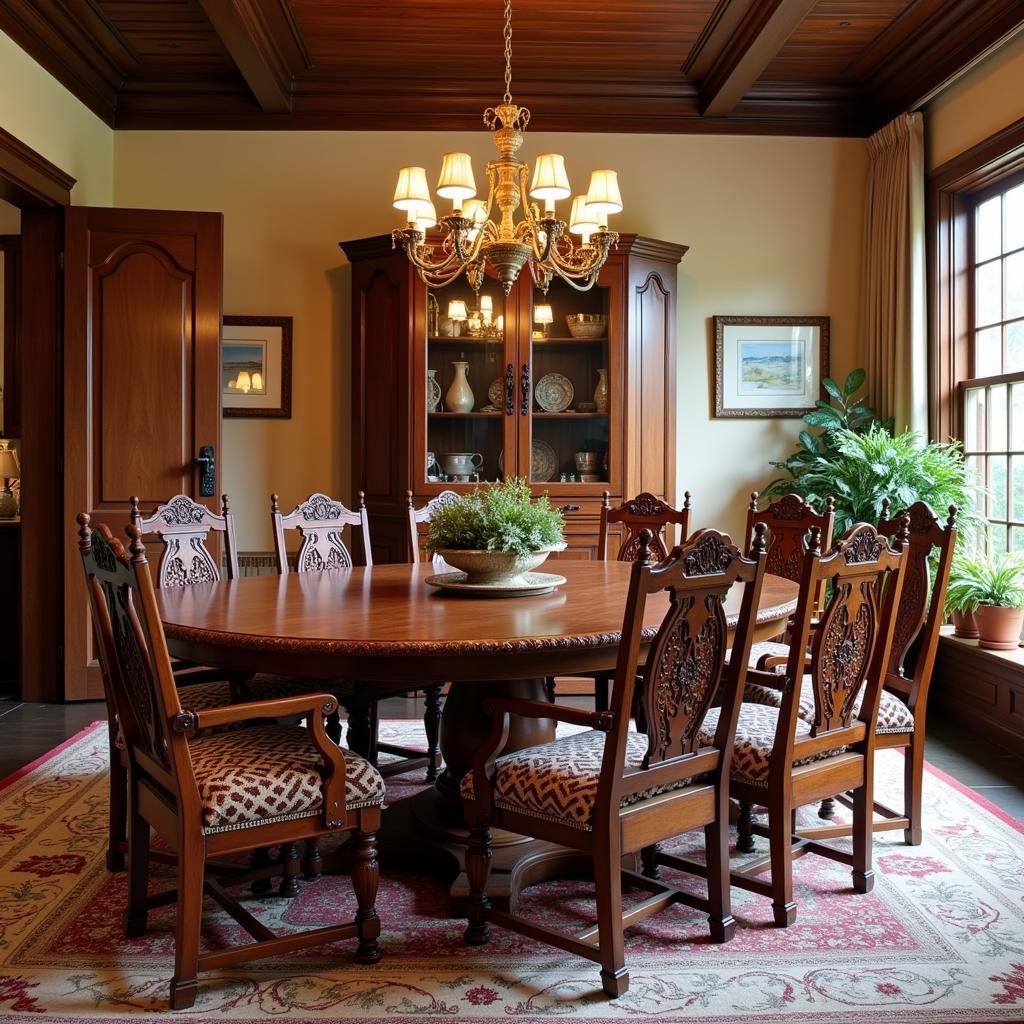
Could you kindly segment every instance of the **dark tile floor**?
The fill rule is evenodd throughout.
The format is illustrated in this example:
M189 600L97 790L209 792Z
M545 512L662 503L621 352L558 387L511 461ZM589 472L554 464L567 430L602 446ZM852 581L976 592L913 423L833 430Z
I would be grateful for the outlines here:
M1024 822L1024 758L985 741L973 739L941 718L933 717L929 723L926 757L930 763L976 791L1017 819ZM14 700L0 700L0 779L5 777L59 744L92 722L105 718L105 706L101 701L65 704L25 703ZM422 715L422 702L400 697L382 702L381 716L385 718L418 717ZM591 702L588 698L570 698L571 702L587 707Z

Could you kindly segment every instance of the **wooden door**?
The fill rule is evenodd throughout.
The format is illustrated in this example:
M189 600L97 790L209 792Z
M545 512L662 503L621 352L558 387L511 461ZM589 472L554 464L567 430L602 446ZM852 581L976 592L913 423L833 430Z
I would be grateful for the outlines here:
M65 647L64 694L68 700L101 696L98 667L91 654L91 633L72 523L77 512L86 511L121 538L129 515L129 496L139 494L145 509L180 492L217 507L221 437L222 215L216 214L69 207L65 223L64 393ZM205 447L214 449L213 477L203 479L202 466L196 461Z

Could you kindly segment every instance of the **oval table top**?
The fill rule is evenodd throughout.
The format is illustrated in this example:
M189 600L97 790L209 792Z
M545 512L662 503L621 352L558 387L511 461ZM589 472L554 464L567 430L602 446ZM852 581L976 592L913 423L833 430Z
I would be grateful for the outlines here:
M520 678L614 667L632 565L615 561L561 561L549 567L566 577L567 583L548 595L511 598L476 598L443 593L424 583L437 570L430 564L394 564L317 573L253 577L157 591L171 654L218 667L313 677L435 680ZM796 606L798 584L769 574L764 583L758 615L759 632L764 636L776 635ZM666 610L667 596L659 593L647 602L644 633L650 640ZM726 601L730 628L735 626L741 593L735 588Z

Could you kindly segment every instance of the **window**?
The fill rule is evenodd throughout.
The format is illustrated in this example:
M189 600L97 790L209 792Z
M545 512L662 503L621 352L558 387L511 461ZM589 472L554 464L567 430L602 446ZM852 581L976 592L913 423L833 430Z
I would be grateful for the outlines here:
M967 230L966 305L967 341L970 378L960 383L960 423L965 452L980 484L979 508L990 520L989 546L993 555L1009 550L1024 552L1024 176L1018 176L965 197L964 211Z

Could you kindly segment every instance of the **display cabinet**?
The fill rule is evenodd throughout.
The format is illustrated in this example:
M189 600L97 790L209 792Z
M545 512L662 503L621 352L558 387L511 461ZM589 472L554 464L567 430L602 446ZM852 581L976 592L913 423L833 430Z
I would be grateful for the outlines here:
M557 278L544 294L524 271L507 297L496 279L488 279L476 295L463 277L445 287L430 290L420 281L405 255L392 249L390 235L340 243L352 266L352 488L366 492L375 562L408 560L407 491L418 506L443 489L467 490L475 483L520 476L566 512L567 547L560 558L596 557L600 503L606 490L614 502L643 490L674 500L675 335L677 266L688 247L635 235L621 235L594 287L583 293Z

